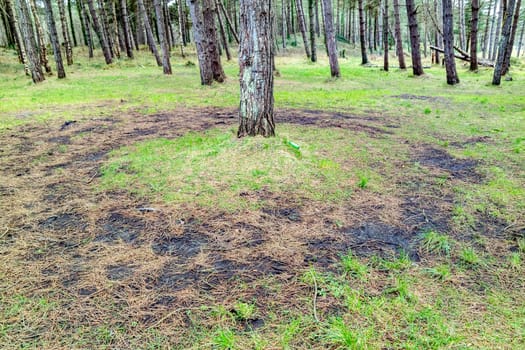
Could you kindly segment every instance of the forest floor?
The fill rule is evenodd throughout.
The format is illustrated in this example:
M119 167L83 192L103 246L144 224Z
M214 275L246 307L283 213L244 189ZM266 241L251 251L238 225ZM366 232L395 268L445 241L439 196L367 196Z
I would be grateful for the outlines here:
M38 86L30 85L8 51L1 54L0 104L0 343L3 348L71 349L75 348L140 349L199 348L237 349L314 348L414 348L519 348L525 341L525 73L517 61L512 72L514 80L492 88L489 69L474 74L460 68L460 86L447 87L442 67L433 67L420 79L401 71L383 72L376 67L359 67L355 60L342 60L343 79L329 81L326 61L314 66L297 55L276 60L281 76L276 78L277 138L235 138L237 91L235 63L225 64L230 80L222 86L199 87L197 68L179 58L172 77L164 77L146 56L107 67L83 60L75 65L66 81L49 80Z

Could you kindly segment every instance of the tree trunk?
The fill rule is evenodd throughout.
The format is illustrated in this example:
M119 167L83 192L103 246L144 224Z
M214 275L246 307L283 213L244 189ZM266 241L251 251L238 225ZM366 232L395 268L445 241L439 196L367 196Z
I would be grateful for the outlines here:
M502 29L501 38L497 59L495 66L492 84L495 85L500 85L504 61L506 53L507 47L510 42L511 30L513 19L512 13L514 12L515 0L509 0L507 10L508 15L505 18L504 24Z
M311 53L309 47L307 33L305 19L303 7L302 0L295 0L296 4L298 20L299 27L302 35L304 46L305 52L308 59L312 58L311 57Z
M368 60L366 51L365 32L365 23L363 11L363 0L358 0L359 23L359 30L360 44L362 63L360 64L367 64Z
M340 71L337 54L337 49L334 30L333 17L332 5L331 0L323 0L323 13L326 41L326 46L328 53L331 72L331 76L338 78L341 76Z
M229 47L225 29L224 25L220 11L219 12L217 7L216 9L216 13L218 21L220 33L224 49L226 53L227 60L231 62L231 55ZM217 4L217 0L215 0L216 2L216 7L218 6Z
M287 32L287 26L286 21L287 23L287 18L284 0L281 0L281 11L282 27L281 25L282 32L281 30L282 38L282 48L285 49L286 49Z
M506 75L510 67L510 60L512 53L516 34L519 20L520 9L521 5L521 0L516 0L512 27L509 42L505 54L502 71L502 75ZM513 15L509 11L508 16Z
M18 0L16 8L20 19L19 23L21 35L23 39L28 64L32 79L34 83L38 83L44 81L45 79L40 60L34 35L30 14L25 0Z
M69 34L64 3L65 0L57 0L58 5L59 13L61 23L62 33L66 56L67 65L73 65L73 54L70 36Z
M86 42L88 46L88 52L89 58L93 58L94 56L94 41L90 26L91 26L89 19L88 12L86 9L86 6L84 0L77 0L78 5L79 3L80 9L80 13L79 14L84 23L85 33Z
M215 21L215 2L212 0L189 0L190 13L193 23L194 39L196 46L199 64L201 81L201 85L211 85L214 80L218 82L224 82L225 76L221 63L217 45L217 39Z
M478 69L477 49L478 27L478 15L480 6L478 0L472 0L471 7L471 20L470 43L470 71L477 71Z
M460 45L459 45L462 50L466 50L466 36L465 21L464 0L458 0L458 8L459 12L458 16L459 24L459 31Z
M389 21L388 14L388 0L385 0L384 3L383 24L383 40L384 62L384 70L387 71L389 70L389 50L388 29L388 25Z
M78 45L77 39L76 36L75 28L73 20L72 9L71 0L68 0L68 8L69 22L71 30L71 35L73 39L73 43L76 48Z
M273 64L272 35L273 31L272 4L271 0L240 0L240 30L241 36L239 52L240 80L240 104L238 137L261 135L266 137L275 136L273 85L274 87Z
M520 57L520 55L523 43L523 39L525 28L525 20L523 20L520 32L520 37L518 45L517 56L518 57Z
M118 52L118 48L114 40L118 40L116 35L115 30L111 31L111 26L109 23L109 17L107 13L105 5L103 0L98 0L100 21L104 34L108 43L109 49L112 57L116 56L120 59L120 52ZM113 9L115 6L115 2L108 2L107 4L111 6L111 13L114 13Z
M506 0L502 0L499 7L499 14L497 17L497 23L495 28L493 29L495 30L494 35L493 46L490 59L493 61L496 59L496 55L498 54L498 49L500 42L500 32L504 15L504 8L503 4Z
M406 65L404 55L402 36L401 33L399 7L399 0L393 0L394 8L395 31L396 49L396 54L398 58L399 64L400 69L406 69Z
M66 74L64 68L60 46L57 31L52 8L51 0L43 0L45 9L50 40L53 51L56 64L58 78L62 79L66 77Z
M139 14L142 18L144 26L146 33L146 40L151 52L154 54L157 64L159 67L163 65L162 61L159 55L153 35L151 26L148 15L145 8L143 0L137 0L137 3Z
M308 0L309 18L309 24L311 51L311 56L310 58L312 62L317 62L316 32L315 27L315 9L317 6L317 0Z
M410 35L411 53L413 70L413 74L417 76L424 74L424 73L421 61L420 48L420 41L418 29L417 17L417 10L414 5L414 0L406 0L406 5L409 27Z
M486 58L488 41L490 22L492 6L492 1L490 0L488 1L489 5L489 8L488 8L486 21L484 31L482 46L482 56L484 59Z
M34 0L30 0L29 2L31 10L34 20L39 49L40 49L40 58L41 64L45 69L46 73L51 74L52 72L51 68L48 61L47 54L47 49L45 41L42 26L38 14L36 5Z
M459 80L457 74L454 55L453 40L454 40L453 25L454 27L453 19L452 4L452 0L443 0L443 33L444 55L446 72L447 80L447 84L452 85L459 83Z
M218 0L218 3L221 10L222 11L227 23L231 33L233 36L236 42L239 44L239 37L235 28L222 2L222 0Z
M108 41L105 34L98 17L96 10L94 6L94 0L87 0L87 2L91 16L93 28L97 35L98 36L101 48L102 49L106 64L112 64L112 55Z
M162 62L163 70L164 74L168 75L172 75L172 70L170 60L170 53L169 49L167 36L165 31L163 10L161 0L153 0L154 4L156 16L157 29L159 37L160 44L162 51Z
M127 57L133 59L133 53L132 44L130 41L130 33L131 33L129 20L126 0L120 0L120 12L122 20L122 24L124 32L124 40L126 51L126 53Z

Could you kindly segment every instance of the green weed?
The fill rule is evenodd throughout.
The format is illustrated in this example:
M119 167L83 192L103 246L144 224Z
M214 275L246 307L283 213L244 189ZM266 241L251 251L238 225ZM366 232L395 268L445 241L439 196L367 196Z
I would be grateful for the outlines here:
M425 251L435 253L449 255L451 251L451 245L449 237L432 230L422 233L422 246Z

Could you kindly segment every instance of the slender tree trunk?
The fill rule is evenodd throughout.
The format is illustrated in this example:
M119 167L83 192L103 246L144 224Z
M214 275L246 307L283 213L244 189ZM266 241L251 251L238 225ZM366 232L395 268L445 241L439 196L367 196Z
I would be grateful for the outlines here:
M477 49L478 27L478 15L480 6L478 0L472 0L471 7L471 20L470 43L470 71L477 71L478 69Z
M107 39L101 24L98 17L96 10L94 6L94 0L86 0L88 5L91 16L93 28L97 35L98 36L101 48L102 49L106 64L112 64L112 55L108 40Z
M120 52L118 52L118 47L114 40L118 40L116 34L114 37L114 31L111 30L111 26L109 22L109 17L107 13L106 7L103 0L98 0L99 6L99 14L101 26L105 36L108 43L109 49L112 57L120 58ZM113 9L115 6L115 2L108 2L107 5L111 7L111 13L114 18L113 13L114 13ZM116 18L113 20L116 21Z
M443 32L444 54L446 72L447 80L447 84L452 85L459 83L459 80L456 69L453 44L454 37L453 28L454 25L453 20L452 0L443 0Z
M424 74L424 73L421 61L420 48L420 41L418 29L417 17L417 10L414 4L414 0L406 0L406 5L409 27L410 35L411 51L413 71L413 74L417 76Z
M508 45L505 54L502 70L502 75L506 75L510 67L510 60L512 53L516 34L519 20L520 9L521 5L521 0L516 0L512 27ZM508 12L508 16L512 16L512 12Z
M400 69L406 69L406 65L404 55L403 44L401 32L400 16L399 9L399 0L393 0L394 8L395 31L396 49L396 54L398 58L399 64Z
M71 35L73 39L73 43L76 48L78 45L77 39L76 36L75 28L73 20L72 7L71 0L67 0L68 2L68 8L69 22L71 30Z
M460 48L464 50L466 49L466 36L465 21L464 0L458 0L458 7L459 13L458 17L459 23L459 32L460 44Z
M227 59L229 61L231 61L231 55L229 47L225 29L221 14L218 10L217 0L216 1L216 6L217 10L216 13L218 21L220 33L224 49L226 53Z
M168 75L172 75L172 70L170 60L170 53L169 49L167 36L165 31L163 10L162 7L161 0L154 0L155 14L156 12L157 29L159 37L160 44L162 51L162 60L163 70L164 74Z
M285 4L284 0L281 0L281 11L282 27L281 25L282 32L281 30L282 38L282 48L285 49L286 49L287 32L287 18Z
M64 3L65 0L57 0L58 5L59 13L61 23L63 40L66 54L67 65L73 65L73 53L70 36L69 34Z
M30 13L25 0L18 0L16 6L20 20L19 24L22 38L24 43L27 60L32 79L35 84L44 81L45 77L42 68L32 25Z
M495 85L500 85L504 61L506 53L507 47L510 42L511 30L513 19L512 13L514 12L515 0L509 0L507 10L508 15L505 17L504 24L502 29L501 38L497 59L495 66L492 84Z
M41 65L45 68L46 73L51 74L52 72L51 68L48 61L47 54L47 49L45 41L42 27L35 2L35 0L30 0L29 2L35 25L36 33L38 41L40 56Z
M53 13L52 5L51 0L43 0L45 9L50 40L53 51L56 64L58 78L62 79L66 77L66 74L64 68L60 46L57 31Z
M19 61L21 63L24 65L25 74L29 76L30 74L27 58L22 37L20 31L16 14L14 8L13 0L6 0L6 11L10 21L10 25L13 31L16 44Z
M265 137L275 136L273 85L274 87L273 64L272 35L273 31L272 6L271 0L240 0L240 30L241 36L239 52L240 80L240 104L238 137L261 135Z
M124 33L124 42L126 50L126 53L127 57L133 59L133 53L132 44L130 41L130 33L131 33L126 0L120 0L120 12L122 20L122 24Z
M507 0L502 0L499 7L499 14L497 17L497 23L495 29L494 39L493 44L493 48L491 54L491 60L495 60L498 53L498 49L500 42L500 33L503 19L505 11L504 10L504 2Z
M520 32L520 37L518 45L517 56L518 57L520 57L521 50L523 45L523 39L525 28L525 20L523 20Z
M489 7L487 12L487 16L485 24L482 47L482 57L486 59L488 41L490 22L492 6L492 0L488 0Z
M89 20L88 11L86 8L85 0L77 0L79 4L80 8L80 14L81 18L83 18L85 28L85 32L88 48L88 52L89 58L93 58L94 56L94 39L91 30L91 25Z
M224 6L222 2L222 0L218 0L218 3L221 10L225 18L231 33L233 36L236 42L239 44L239 37L236 30L235 31L235 26L231 23L233 23Z
M383 24L383 40L384 62L384 70L387 71L389 70L389 50L388 29L388 25L389 21L388 12L388 0L385 0L384 3Z
M148 15L145 8L143 0L137 0L137 4L139 13L142 18L144 26L146 33L146 40L151 52L152 52L156 59L157 64L160 68L163 64L157 49L152 30Z
M330 65L331 72L331 76L338 78L341 76L340 71L337 54L337 50L334 30L333 17L332 5L331 0L323 0L323 9L326 41L326 45L328 53Z
M317 62L317 51L315 23L315 9L317 6L317 0L308 0L309 18L309 24L311 53L311 57L310 57L312 62Z
M359 30L360 44L362 63L360 64L366 64L368 63L368 59L366 51L365 32L365 25L363 9L363 0L358 0L359 22Z
M179 33L181 37L182 41L182 45L185 47L187 44L187 40L185 32L185 14L183 11L183 0L178 0L178 4L177 8L179 21ZM217 1L220 2L220 0Z
M311 53L309 47L305 19L303 7L302 0L295 0L296 4L298 20L299 27L302 35L304 46L305 52L308 59L312 58L311 57Z

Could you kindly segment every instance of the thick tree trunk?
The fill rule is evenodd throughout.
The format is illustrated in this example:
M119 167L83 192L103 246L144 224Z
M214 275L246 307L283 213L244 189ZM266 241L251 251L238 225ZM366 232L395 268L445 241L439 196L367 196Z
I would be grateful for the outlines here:
M65 0L57 0L58 5L59 13L61 23L62 33L66 56L67 65L73 65L73 52L68 27L64 3Z
M363 0L358 0L359 23L359 30L360 44L362 63L360 64L367 64L368 60L366 51L365 32L365 24L363 10Z
M71 35L73 39L73 43L76 48L78 45L75 28L73 20L72 7L71 0L67 0L68 2L68 8L69 22L71 30Z
M394 8L395 31L396 49L396 54L398 58L399 64L400 69L406 69L406 65L404 55L403 44L401 32L400 16L399 11L399 0L393 0Z
M454 37L453 28L454 24L453 21L452 4L452 0L443 0L443 32L444 54L446 72L447 80L447 84L452 85L459 83L459 79L457 75L456 67L455 63L453 43Z
M513 19L512 13L514 12L515 0L508 0L508 4L507 11L508 14L505 18L504 24L502 29L501 38L497 59L495 66L492 84L495 85L500 85L503 68L503 66L507 48L510 42L511 30Z
M298 20L299 27L302 35L304 46L305 52L308 59L312 58L311 57L311 53L309 47L307 33L305 19L303 7L302 0L295 0L296 4Z
M120 12L122 20L122 24L124 32L124 40L126 51L126 53L127 57L133 59L133 53L132 44L130 41L130 33L131 33L126 0L120 0Z
M38 45L40 50L40 57L41 65L45 68L46 73L51 74L52 72L51 68L48 61L47 54L47 49L45 41L42 27L35 2L35 0L30 0L29 2L35 25L36 33L38 41Z
M266 137L275 136L273 85L274 87L273 64L272 35L273 31L272 4L271 0L240 0L240 30L241 36L239 52L240 80L240 104L238 137L261 135Z
M143 0L137 0L138 9L139 13L143 20L144 27L146 32L146 39L151 52L152 52L155 57L157 64L160 68L163 64L157 49L152 30L148 15L145 8Z
M212 0L189 0L190 13L193 23L194 39L196 46L199 64L201 80L201 85L211 85L214 80L218 82L224 82L225 76L221 63L217 43L217 39L215 21L215 2Z
M414 0L406 0L406 6L409 26L410 36L411 52L412 62L413 74L417 76L423 75L424 73L421 61L420 48L420 41L418 29L417 17L417 10L414 4Z
M506 75L510 67L510 60L512 53L516 34L519 20L520 9L521 5L521 0L516 0L512 27L509 42L505 54L502 71L502 75ZM508 16L513 15L509 11Z
M470 71L477 71L478 69L477 49L478 29L478 15L480 6L478 0L472 0L471 7L471 19L470 42L470 58L471 56L470 65Z
M94 6L94 0L86 0L88 5L91 16L93 28L99 38L99 42L105 59L106 64L112 64L112 55L111 51L110 46L98 17L96 10Z
M331 0L323 0L323 14L325 30L326 42L326 46L328 53L331 72L331 76L337 78L341 76L340 71L338 60L336 43L334 30L333 17L332 5Z
M311 56L310 58L312 62L317 62L317 46L316 41L315 18L315 8L317 8L317 0L308 0L309 18L310 43L311 51Z
M384 3L383 24L383 40L384 62L384 70L387 71L389 70L389 50L388 29L388 25L389 21L388 12L388 0L385 0Z
M21 35L24 44L27 57L27 61L33 82L38 83L44 81L45 77L41 65L32 25L30 13L25 0L18 0L16 6L20 21L19 23Z
M66 74L64 68L57 31L53 13L52 5L51 0L43 0L45 8L48 28L51 45L52 46L57 70L57 75L60 80L66 77Z
M172 70L170 60L170 51L169 49L167 35L165 31L163 10L161 0L154 0L154 4L156 16L157 28L160 44L162 51L162 62L163 70L164 74L168 75L172 75Z

